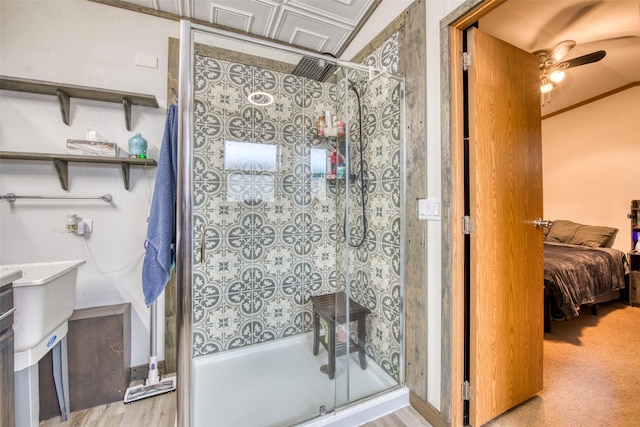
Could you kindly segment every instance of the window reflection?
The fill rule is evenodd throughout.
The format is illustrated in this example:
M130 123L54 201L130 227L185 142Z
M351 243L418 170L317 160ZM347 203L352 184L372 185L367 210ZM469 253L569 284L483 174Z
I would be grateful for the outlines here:
M227 202L239 202L253 206L263 202L270 202L275 200L276 181L275 176L268 172L277 172L277 146L272 144L266 144L232 141L225 141L224 166L225 170L230 171L227 175L226 183L227 189Z
M277 145L246 142L230 141L225 141L224 166L225 170L236 170L262 172L277 172Z

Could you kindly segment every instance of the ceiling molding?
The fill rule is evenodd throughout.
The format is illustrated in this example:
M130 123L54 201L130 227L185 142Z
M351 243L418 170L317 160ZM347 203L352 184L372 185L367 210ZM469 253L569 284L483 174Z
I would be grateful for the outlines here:
M596 96L562 109L556 111L548 114L541 117L542 120L561 114L585 105L591 103L627 90L636 87L640 86L640 81L636 81Z

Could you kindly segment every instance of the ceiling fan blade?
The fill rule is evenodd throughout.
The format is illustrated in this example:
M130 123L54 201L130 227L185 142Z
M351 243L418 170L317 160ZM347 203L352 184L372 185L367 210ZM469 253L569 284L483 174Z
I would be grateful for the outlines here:
M594 13L600 8L604 6L601 1L596 1L588 2L558 2L559 6L559 10L548 20L540 25L538 34L532 39L536 42L529 48L532 50L540 49L541 46L549 46L553 41L553 36L564 32L575 26L579 26L585 18ZM523 7L519 6L511 5L508 7ZM517 5L519 3L513 2Z
M587 64L592 63L599 61L605 57L606 52L602 50L594 52L562 62L553 68L565 69Z
M547 56L545 63L549 66L555 64L568 54L568 53L576 44L576 42L572 40L567 40L559 43L552 49Z

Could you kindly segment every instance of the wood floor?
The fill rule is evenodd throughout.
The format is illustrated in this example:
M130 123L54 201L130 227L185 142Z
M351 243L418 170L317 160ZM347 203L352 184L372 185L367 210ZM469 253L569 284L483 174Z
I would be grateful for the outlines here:
M176 393L172 392L125 405L123 402L117 402L88 409L72 412L67 422L61 422L60 416L39 422L41 427L63 426L68 427L142 427L146 426L155 427L174 427L176 412Z
M431 425L414 409L410 406L406 406L394 412L376 420L364 424L363 427L431 427Z
M51 427L55 426L76 427L141 427L145 426L160 427L174 427L175 423L176 401L176 393L173 392L125 405L122 401L85 410L72 412L67 422L62 423L59 416L39 423L40 427ZM365 427L431 427L411 406L407 406L376 420L364 424ZM217 426L213 425L210 427L238 427L236 426Z

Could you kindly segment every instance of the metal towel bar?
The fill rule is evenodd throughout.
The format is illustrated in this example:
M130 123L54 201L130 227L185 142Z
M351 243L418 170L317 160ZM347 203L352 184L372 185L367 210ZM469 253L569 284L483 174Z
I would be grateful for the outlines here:
M18 199L64 199L75 200L98 199L102 200L105 202L111 202L113 199L110 194L105 194L101 196L44 196L22 195L17 195L13 193L8 193L4 195L0 195L0 199L6 199L9 203L13 203Z

